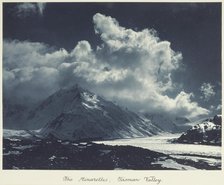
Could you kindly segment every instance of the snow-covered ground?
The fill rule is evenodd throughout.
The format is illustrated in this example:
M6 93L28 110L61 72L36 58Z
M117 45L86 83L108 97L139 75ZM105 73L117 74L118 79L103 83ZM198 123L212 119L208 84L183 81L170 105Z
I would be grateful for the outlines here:
M195 163L201 164L203 163L210 166L220 166L221 168L221 147L219 146L198 145L194 144L185 144L171 143L170 140L177 138L181 135L179 134L163 134L145 138L120 139L104 141L98 141L94 142L99 144L102 143L106 145L111 145L113 146L118 145L123 146L128 145L132 146L139 147L162 153L167 154L174 158L178 160L186 160L191 161ZM164 165L170 164L171 161L163 161ZM197 169L197 166L193 168L194 167L187 166L189 167L184 169ZM162 161L158 161L159 164ZM180 166L176 168L178 169Z
M34 130L15 130L7 129L3 129L3 137L6 138L14 140L17 139L28 139L35 136L36 137L43 137L39 134L41 130L42 129Z

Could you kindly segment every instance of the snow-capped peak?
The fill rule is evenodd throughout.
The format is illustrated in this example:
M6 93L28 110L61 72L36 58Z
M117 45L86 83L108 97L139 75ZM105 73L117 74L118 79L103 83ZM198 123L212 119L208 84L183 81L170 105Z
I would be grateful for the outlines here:
M183 134L181 136L177 141L183 143L198 143L212 145L221 145L221 125L222 127L221 118L222 120L221 115L217 115L212 118L208 118L202 121L198 121L198 122L196 125L192 126L193 127Z
M135 113L121 107L77 85L67 88L63 88L59 90L40 103L38 106L27 113L23 121L26 126L24 129L31 130L41 129L40 133L44 136L53 135L58 138L65 139L74 140L86 138L126 138L150 136L162 132L162 130L152 124L150 120L143 117Z

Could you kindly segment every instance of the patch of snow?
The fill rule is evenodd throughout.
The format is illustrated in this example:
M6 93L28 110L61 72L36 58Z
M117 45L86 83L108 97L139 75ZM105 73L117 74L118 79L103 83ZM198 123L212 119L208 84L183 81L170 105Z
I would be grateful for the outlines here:
M201 161L205 162L210 165L213 166L217 166L221 164L221 158L219 159L211 158L201 157L195 156L179 155L169 155L172 157L178 159L190 160L195 162L199 162Z
M96 106L91 106L83 102L82 101L82 105L83 105L88 108L90 109L94 109L95 107Z
M11 140L12 141L18 141L23 138L32 138L34 136L38 136L36 137L40 136L41 137L39 134L41 130L42 129L34 130L17 130L7 129L3 129L3 137Z
M50 157L49 160L54 161L52 160L56 159L56 155L55 157L54 155Z
M132 133L133 138L134 137L137 137L142 136L143 138L144 134L140 133L137 129L132 126L134 125L130 125L130 129Z
M78 146L78 144L76 143L74 143L71 145Z
M6 138L9 139L11 141L21 141L21 139L11 138Z
M32 132L39 133L41 132L42 128L35 130L31 130Z
M6 153L3 153L4 156L11 155L19 155L23 153L19 151L10 151Z
M208 122L201 123L196 125L191 128L191 130L199 130L199 131L204 133L205 131L209 131L213 129L213 128L217 126L213 123L208 121Z
M24 150L30 148L31 148L35 145L26 145L22 146L12 147L15 149Z
M168 159L164 161L158 161L151 163L154 164L160 164L162 167L167 168L171 168L179 170L197 170L196 168L189 166L180 164L175 161L171 159Z
M82 94L85 101L89 102L93 104L98 104L96 103L100 101L97 99L97 95L93 94L93 95L86 92L83 92Z
M85 142L80 142L79 144L84 145L88 144Z
M18 137L22 137L27 138L31 136L28 132L27 134L27 131L23 130L15 130L7 129L3 129L3 137L5 138Z
M101 110L101 109L97 104L99 101L99 99L97 99L97 95L88 93L87 92L83 92L82 94L84 101L83 103L82 101L82 105L83 105L88 109L97 109Z

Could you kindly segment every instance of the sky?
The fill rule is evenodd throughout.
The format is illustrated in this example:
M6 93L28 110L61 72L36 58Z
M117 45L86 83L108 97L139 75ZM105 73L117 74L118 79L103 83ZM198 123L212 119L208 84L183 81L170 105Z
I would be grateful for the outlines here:
M203 116L212 115L221 112L221 3L216 3L3 3L3 93L4 99L15 104L30 105L41 101L56 91L61 88L72 86L77 83L83 87L134 111L167 113L173 115L183 116L193 119Z

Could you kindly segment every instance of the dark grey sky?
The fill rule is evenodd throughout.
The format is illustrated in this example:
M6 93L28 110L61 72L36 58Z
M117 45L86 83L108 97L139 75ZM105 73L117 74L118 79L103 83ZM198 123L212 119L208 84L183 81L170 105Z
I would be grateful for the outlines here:
M169 41L172 49L176 52L181 52L183 57L180 69L172 72L173 83L177 83L179 85L177 89L171 92L167 92L167 95L173 98L178 94L181 89L188 93L193 93L192 101L196 101L199 105L210 110L213 105L215 110L221 102L221 3L47 3L43 9L43 12L38 12L37 7L31 7L29 11L25 11L17 7L21 4L9 3L3 3L3 36L5 40L14 40L46 43L57 50L64 47L68 52L72 51L79 41L84 40L88 41L94 50L102 43L100 36L94 33L93 17L96 13L100 13L106 16L110 16L118 21L120 26L137 31L141 31L146 28L149 29L156 29L159 39ZM214 92L209 95L210 97L206 100L201 96L204 96L200 90L202 83L210 84Z

